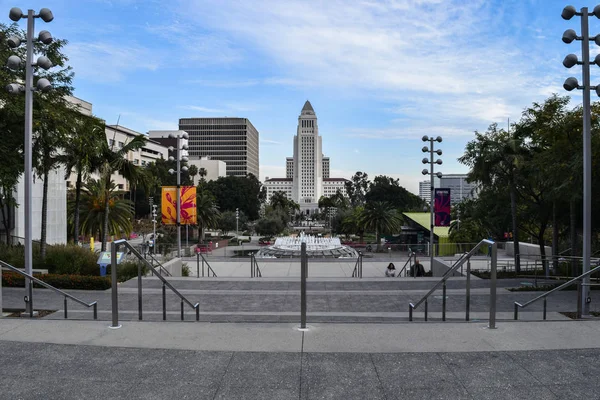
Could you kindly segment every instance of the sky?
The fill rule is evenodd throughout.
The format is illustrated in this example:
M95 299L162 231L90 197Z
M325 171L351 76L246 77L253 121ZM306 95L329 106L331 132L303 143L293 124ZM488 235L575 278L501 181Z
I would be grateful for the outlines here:
M324 155L331 158L331 176L349 178L357 171L399 178L401 185L418 194L418 182L429 178L422 175L422 135L441 136L442 165L435 168L443 173L465 173L469 170L457 161L476 131L485 131L492 122L503 126L520 118L523 109L554 94L567 95L561 84L570 76L581 78L581 67L568 71L561 63L567 53L581 54L580 42L567 45L561 41L563 31L570 28L580 32L580 17L565 22L559 15L567 2L555 0L107 0L0 0L0 10L6 10L2 23L9 23L8 10L15 5L25 9L51 8L55 18L49 25L36 19L36 31L47 29L56 37L69 41L64 50L75 73L74 95L93 104L93 113L110 124L116 123L140 132L178 128L179 117L247 117L260 132L260 179L285 176L285 157L292 156L298 116L305 101L309 99L317 114ZM590 34L600 33L600 19L590 18ZM600 81L600 69L592 67L592 85ZM587 5L591 11L596 4L572 1L577 10ZM581 94L573 92L572 107L581 102ZM592 57L599 52L596 44L591 44Z

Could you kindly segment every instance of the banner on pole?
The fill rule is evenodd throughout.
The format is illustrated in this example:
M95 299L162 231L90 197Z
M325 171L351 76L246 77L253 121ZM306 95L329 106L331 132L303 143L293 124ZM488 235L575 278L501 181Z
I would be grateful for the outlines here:
M450 216L451 208L451 190L448 188L436 188L434 194L434 202L435 226L449 226L450 222L451 214Z
M180 213L180 225L196 225L197 223L196 187L192 186L182 186L180 189L180 200L181 204ZM176 198L177 188L173 186L162 186L161 206L162 222L165 225L176 225L177 221L177 196Z

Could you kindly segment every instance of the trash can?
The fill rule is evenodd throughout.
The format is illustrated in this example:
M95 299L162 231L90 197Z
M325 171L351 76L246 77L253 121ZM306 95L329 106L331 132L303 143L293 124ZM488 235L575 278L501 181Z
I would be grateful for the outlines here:
M99 265L100 269L100 276L106 276L107 269L107 265L105 264L101 264Z

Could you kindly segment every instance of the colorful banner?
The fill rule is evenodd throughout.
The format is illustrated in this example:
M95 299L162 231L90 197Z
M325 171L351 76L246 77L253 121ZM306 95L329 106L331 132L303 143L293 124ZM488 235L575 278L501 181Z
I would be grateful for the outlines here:
M192 186L182 186L180 189L180 199L181 203L180 216L180 225L197 225L196 187ZM176 225L177 221L176 214L177 216L176 187L170 186L162 187L161 207L162 223L166 225Z
M444 188L436 188L434 194L434 206L435 222L435 226L450 226L451 199L450 194L451 190Z

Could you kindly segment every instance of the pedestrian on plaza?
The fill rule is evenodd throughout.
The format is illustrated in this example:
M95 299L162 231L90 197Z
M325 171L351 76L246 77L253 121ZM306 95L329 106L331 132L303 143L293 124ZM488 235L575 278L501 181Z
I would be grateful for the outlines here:
M396 273L394 264L390 262L387 268L385 273L386 277L395 277L395 273Z
M418 259L415 259L415 263L410 269L410 276L422 277L425 276L425 272L424 268L422 264L420 264Z

